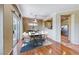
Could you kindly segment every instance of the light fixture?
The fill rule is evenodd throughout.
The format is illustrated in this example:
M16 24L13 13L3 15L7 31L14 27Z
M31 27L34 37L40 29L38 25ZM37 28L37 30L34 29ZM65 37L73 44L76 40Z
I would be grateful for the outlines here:
M37 15L35 15L34 21L32 22L37 23L37 18L36 20Z
M33 23L29 23L30 26L39 26L37 24Z
M36 23L37 23L37 19L35 18L33 22Z

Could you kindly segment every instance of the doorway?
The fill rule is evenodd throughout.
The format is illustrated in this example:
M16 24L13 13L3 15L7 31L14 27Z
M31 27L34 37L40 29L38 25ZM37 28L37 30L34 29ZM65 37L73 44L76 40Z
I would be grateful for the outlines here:
M70 31L71 25L70 27L71 21L70 23L71 17L71 15L61 15L61 42L68 43L70 43Z

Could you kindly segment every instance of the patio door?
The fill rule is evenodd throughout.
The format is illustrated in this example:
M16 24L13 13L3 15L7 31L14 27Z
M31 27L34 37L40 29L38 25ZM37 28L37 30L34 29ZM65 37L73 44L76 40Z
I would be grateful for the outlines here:
M17 52L18 46L16 45L18 41L20 38L20 19L14 12L13 14L13 52L14 56L16 54L18 54L18 50Z
M3 5L0 5L0 55L4 54L3 53Z

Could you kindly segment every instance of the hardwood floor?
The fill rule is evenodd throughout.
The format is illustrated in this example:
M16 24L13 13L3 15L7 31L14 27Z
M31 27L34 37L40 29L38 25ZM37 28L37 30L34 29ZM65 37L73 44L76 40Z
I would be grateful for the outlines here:
M57 54L61 54L61 50L60 46L46 45L48 46L42 46L29 51L21 53L23 55L52 55L55 54L53 55ZM57 51L57 49L58 49L58 50Z
M62 35L61 36L61 41L67 43L71 42L68 40L68 36Z
M46 46L42 46L28 51L20 53L22 55L78 55L79 53L79 52L76 51L70 48L58 43L58 42L53 41L52 44Z

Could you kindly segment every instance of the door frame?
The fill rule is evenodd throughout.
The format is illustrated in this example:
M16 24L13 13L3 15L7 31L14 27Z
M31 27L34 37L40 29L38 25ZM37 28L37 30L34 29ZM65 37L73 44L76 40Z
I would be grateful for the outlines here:
M69 18L70 18L68 24L68 38L70 44L71 37L71 33L70 35L71 31L71 14L69 13L65 14L67 13L64 13L60 15L60 28L61 26L61 15L70 15ZM61 37L61 41L62 43L62 39ZM60 29L60 31L61 31L61 30ZM60 35L61 35L61 34L60 33Z

